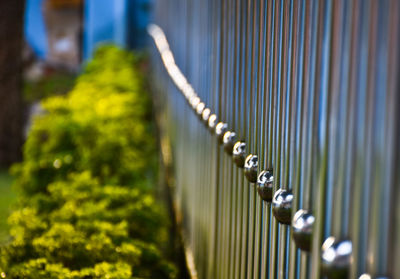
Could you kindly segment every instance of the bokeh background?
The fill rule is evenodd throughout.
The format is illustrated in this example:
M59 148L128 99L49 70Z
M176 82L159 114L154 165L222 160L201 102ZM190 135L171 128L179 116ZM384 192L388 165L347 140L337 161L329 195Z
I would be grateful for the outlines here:
M159 166L158 139L148 77L149 65L145 48L148 39L146 28L150 20L151 0L8 0L0 2L0 278L176 278L180 276L177 267L181 254L166 196L159 187L164 179Z

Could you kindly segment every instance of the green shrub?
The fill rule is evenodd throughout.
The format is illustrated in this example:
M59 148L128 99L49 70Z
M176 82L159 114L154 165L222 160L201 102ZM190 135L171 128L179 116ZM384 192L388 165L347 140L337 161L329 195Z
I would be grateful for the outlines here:
M38 258L19 265L14 266L11 270L11 272L15 278L34 279L41 279L45 278L54 279L78 279L80 278L85 279L90 278L94 279L98 278L117 279L127 279L132 278L132 274L130 266L125 263L110 263L104 262L97 264L92 268L86 268L79 271L72 271L64 267L60 264L49 263L46 258Z
M151 187L155 182L157 157L149 101L142 78L138 71L135 57L114 47L104 47L99 49L93 61L88 64L84 72L77 80L76 86L68 95L49 98L42 103L46 113L36 118L25 145L23 162L12 168L17 177L15 185L20 191L19 208L9 218L12 241L0 250L0 269L10 278L175 278L175 268L163 258L161 248L167 238L166 219L161 208L153 198Z
M144 88L140 75L132 72L133 56L112 48L99 49L97 56L87 67L83 75L78 78L75 88L66 96L60 96L47 99L42 104L47 113L36 118L24 148L24 162L14 167L14 173L19 178L18 185L29 195L41 191L45 191L47 184L57 179L63 179L68 172L75 171L83 171L90 170L93 175L100 178L103 183L124 184L142 184L150 181L145 179L154 176L154 169L155 157L149 100Z
M32 102L40 100L42 98L58 95L66 94L73 86L76 78L74 74L59 70L55 72L49 73L45 75L37 81L24 81L23 88L23 94L24 100L31 103Z

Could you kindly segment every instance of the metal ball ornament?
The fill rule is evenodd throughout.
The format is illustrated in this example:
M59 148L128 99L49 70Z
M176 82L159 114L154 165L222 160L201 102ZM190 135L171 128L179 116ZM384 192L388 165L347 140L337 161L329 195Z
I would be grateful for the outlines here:
M208 127L211 132L215 132L215 130L217 122L217 118L216 114L211 114L208 119Z
M258 161L258 156L256 155L251 154L246 157L244 165L244 173L248 181L252 183L256 183L257 181Z
M279 189L274 195L273 199L272 200L272 211L274 216L281 224L290 225L291 221L292 204L293 200L293 195L291 191L292 190Z
M263 170L259 175L257 181L257 190L259 195L263 200L267 202L271 202L272 201L273 193L273 175L272 170Z
M200 102L196 107L196 112L199 117L202 117L202 114L205 108L205 104L202 102Z
M190 85L186 85L188 86L185 86L184 91L183 89L184 95L188 103L191 104L191 100L195 95L195 93L193 89Z
M315 218L312 214L305 210L299 209L295 214L293 218L292 223L293 238L298 248L304 251L311 251L311 246L312 236Z
M232 157L235 163L239 168L243 168L244 167L246 151L246 143L241 141L239 141L234 144L232 153Z
M224 134L223 138L223 142L224 150L225 150L227 154L232 155L233 149L233 147L235 143L236 139L236 133L234 132L228 131Z
M359 279L391 279L387 276L372 276L369 274L365 273L361 275L360 275Z
M321 263L322 273L328 278L332 279L347 278L351 262L352 250L352 242L347 239L337 239L331 236L327 238L324 242L322 246L321 257Z
M209 108L205 108L202 113L202 116L201 117L204 123L207 124L208 124L208 121L211 114L211 110Z
M224 135L227 131L227 124L222 122L219 122L215 127L215 133L217 137L219 143L221 144L223 143L223 139Z
M201 102L200 98L196 96L193 96L190 101L190 103L192 107L193 110L196 110L197 109L197 105Z

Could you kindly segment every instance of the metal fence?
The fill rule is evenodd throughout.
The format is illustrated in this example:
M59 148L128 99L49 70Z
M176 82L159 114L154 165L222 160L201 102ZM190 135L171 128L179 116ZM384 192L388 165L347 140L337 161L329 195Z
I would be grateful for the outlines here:
M156 89L155 100L159 105L171 143L175 174L173 195L177 212L182 223L184 240L193 278L374 278L379 277L400 278L400 166L399 162L400 78L400 1L354 0L309 1L217 0L160 0L155 3L154 23L149 29L157 47L152 46L153 83Z

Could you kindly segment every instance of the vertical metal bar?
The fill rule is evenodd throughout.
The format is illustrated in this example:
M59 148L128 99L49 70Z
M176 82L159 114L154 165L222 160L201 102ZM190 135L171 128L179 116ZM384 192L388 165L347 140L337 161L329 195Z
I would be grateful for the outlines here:
M296 147L296 143L298 139L299 123L296 118L300 115L298 111L299 109L301 113L301 102L298 96L298 54L299 44L298 40L299 34L299 3L295 1L291 3L289 24L290 26L289 45L288 78L288 84L287 89L289 93L289 110L288 114L289 118L288 123L289 128L287 139L287 171L287 184L295 195L294 199L299 200L296 196L296 191L298 194L299 171L299 167L297 159L299 154L297 152ZM290 230L288 253L286 267L288 274L288 278L295 278L298 276L299 258L299 253L291 236L292 234L292 230ZM296 211L297 207L294 200L292 206L292 216Z
M260 162L264 157L260 155L264 154L264 131L263 127L265 126L265 102L264 100L265 96L264 85L265 81L264 77L265 65L264 51L265 47L265 37L266 35L265 30L266 26L265 11L265 0L260 0L258 10L259 10L258 23L259 28L258 33L257 64L257 98L256 102L257 110L255 116L255 123L256 131L255 135L256 141L256 153L259 157ZM253 278L260 278L261 274L261 265L263 241L263 213L263 202L255 189L256 197L255 203L256 209L255 245ZM255 184L254 188L257 188Z
M214 273L213 277L218 278L220 274L221 262L221 257L220 259L221 251L220 247L221 241L221 228L222 230L221 221L221 198L220 167L221 157L217 145L216 139L214 140L215 152L217 154L216 163L216 201L216 220L215 227L216 235L214 245L215 243L214 254L215 254ZM216 105L215 107L217 115L219 115L221 111L221 99L222 93L221 89L222 83L222 71L221 69L223 54L223 1L217 3L216 14L219 19L217 25L218 23L218 32L216 35L217 60L217 76L218 76L216 84L217 84L215 92L216 101Z
M239 61L238 70L238 80L237 97L238 101L237 122L237 130L238 138L244 139L244 132L243 120L245 116L244 109L243 95L244 95L243 89L244 87L244 61L245 45L244 41L245 35L245 19L244 12L240 12L243 10L244 1L238 0L238 8L237 12L239 17L239 42L238 57ZM238 216L237 220L238 226L238 236L236 240L238 249L235 264L235 271L236 275L235 278L242 278L242 268L244 259L242 254L244 245L241 244L244 242L243 232L244 230L244 198L243 194L245 190L244 185L243 175L242 171L238 170L237 182L238 186Z
M282 45L283 37L284 3L280 2L276 7L276 32L275 50L277 57L274 64L275 75L274 80L274 93L276 96L276 103L274 127L274 169L278 170L274 174L274 189L275 191L282 187L281 178L281 168L282 124L282 105L283 95L281 90L282 82L281 84L282 60L282 52L283 48ZM282 253L281 244L286 242L285 233L285 229L278 222L275 217L272 225L275 225L274 230L274 234L277 239L273 244L274 246L273 250L275 263L273 266L273 278L281 278L282 273L279 269L282 259L281 257Z
M295 127L293 132L294 136L292 148L292 154L293 158L292 162L293 174L293 181L292 179L294 197L293 206L293 213L297 212L298 209L302 209L303 205L302 199L303 195L303 186L301 183L301 174L304 169L301 162L303 158L302 142L303 118L302 120L304 101L302 87L303 73L304 29L304 1L295 2L294 9L294 24L293 59L293 77L292 90L295 95L295 113L293 113L293 120ZM307 255L301 255L300 250L292 243L292 249L290 253L291 263L289 270L289 278L305 278L307 275Z
M273 171L273 144L274 102L274 94L272 90L272 86L274 67L273 69L274 57L274 46L275 30L274 26L275 22L275 1L267 1L267 37L265 54L266 64L266 69L265 73L266 81L264 90L267 95L265 99L267 103L266 115L267 119L266 124L266 131L262 132L266 139L266 152L264 153L265 159L265 169ZM273 274L271 266L274 265L274 255L272 252L273 241L277 238L273 237L271 222L272 216L270 203L264 203L264 213L265 217L263 228L264 226L263 244L264 242L263 250L263 254L261 278L273 278L268 276Z
M243 32L244 30L245 37L243 45L243 50L244 62L242 98L243 106L243 115L242 120L243 136L245 140L248 144L248 150L250 150L250 145L248 140L247 123L249 115L248 111L249 109L247 96L249 80L248 81L249 61L249 49L248 44L250 36L249 31L250 12L249 5L250 1L243 1L243 13L244 17L243 21L244 25ZM242 253L241 257L242 261L241 266L241 274L240 278L246 278L247 274L248 248L248 244L249 212L249 183L246 181L244 181L244 177L242 174L243 196L243 206L244 212L242 216L243 218L242 224L243 226L242 233Z
M307 209L311 212L312 208L308 202L305 179L307 175L307 163L306 159L309 158L306 147L307 123L306 117L307 115L307 97L308 95L304 85L307 79L307 68L308 63L306 58L308 53L308 41L306 39L309 33L307 32L308 18L306 15L307 8L306 1L302 1L300 11L301 15L300 40L299 53L298 92L298 114L297 114L299 130L298 131L296 145L297 153L296 160L298 165L297 178L299 186L294 188L294 209L296 209L296 203L300 209L301 208ZM308 255L304 253L301 255L300 264L299 278L303 279L310 278L309 265L310 259Z
M238 13L239 15L239 5L238 0L232 0L232 7L233 21L232 25L234 29L233 32L233 46L234 48L232 54L233 58L233 64L231 76L232 84L231 96L232 100L232 117L231 121L232 125L232 130L236 132L238 127L237 122L238 107L237 104L237 95L238 85L237 78L232 78L238 76L238 66L239 48L238 46L239 42L238 38L239 28ZM232 187L232 204L231 211L232 213L231 218L232 222L231 227L232 228L230 245L231 249L230 256L230 269L229 274L230 278L235 278L237 274L235 265L238 252L237 240L238 230L238 225L237 220L239 206L238 208L239 189L238 186L238 170L232 163L231 168L231 176L232 182L230 187Z
M248 139L249 145L249 152L252 153L257 154L257 140L258 104L259 97L258 84L258 44L260 32L259 31L259 0L255 1L252 1L252 5L249 7L251 20L249 26L248 26L251 31L250 54L251 63L250 66L250 74L249 78L250 82L249 96L250 102L249 119L247 128L249 135ZM257 204L257 193L254 184L249 183L249 197L250 195L249 204L249 208L250 212L249 217L249 235L248 258L247 277L252 278L254 277L255 251L256 240Z
M210 189L213 194L212 205L213 212L212 213L212 223L211 227L212 231L212 236L210 248L209 261L210 266L209 270L208 279L216 276L217 259L218 219L219 212L218 207L218 187L217 180L218 182L217 171L218 173L217 164L218 160L216 146L216 139L212 137L211 142L211 181L212 189ZM212 5L212 52L212 84L212 89L211 104L210 108L213 113L217 112L218 103L217 98L219 75L219 49L218 40L219 36L218 19L219 10L218 9L218 1L211 1Z
M390 234L389 230L391 221L390 218L391 185L393 177L391 165L393 161L393 152L391 147L393 142L394 137L393 132L394 128L392 120L393 114L393 106L392 102L396 100L392 92L388 86L388 64L391 63L387 60L392 58L388 56L389 29L389 19L388 15L389 1L385 2L381 2L378 6L374 1L371 9L375 13L373 16L376 25L371 28L372 33L376 32L375 40L370 43L372 53L375 57L371 64L371 71L374 71L373 80L375 110L374 120L372 125L375 131L372 143L373 151L372 157L375 164L380 167L374 168L372 179L372 194L370 212L370 222L369 226L370 236L367 249L368 259L368 267L370 274L377 275L383 275L387 274L389 269L388 265L389 261L387 252L392 243L390 243Z
M389 137L390 141L387 145L387 151L391 153L389 156L391 161L391 184L391 201L390 216L390 220L398 220L390 223L389 231L391 234L388 243L390 247L387 247L388 267L387 274L392 274L392 278L400 277L399 266L396 260L400 252L400 232L399 228L400 224L399 218L400 214L399 210L396 211L396 206L400 209L399 188L400 182L399 178L400 154L397 144L400 140L400 126L397 121L400 116L400 97L398 93L400 90L400 80L398 79L400 68L400 52L398 46L400 42L400 31L399 27L400 19L400 3L397 1L389 1L389 25L388 48L388 57L390 57L390 61L388 61L388 91L390 95L388 99L388 118L390 122L387 130L393 132Z
M233 88L234 86L232 77L234 72L233 68L235 55L234 54L234 38L234 24L233 19L234 13L233 0L229 0L227 9L228 15L228 56L227 65L228 69L227 74L227 81L228 85L226 95L227 93L227 123L231 123L230 124L229 130L233 130L232 124L233 122ZM228 213L227 216L227 235L226 239L227 253L226 262L227 260L226 269L227 278L232 278L231 265L232 267L232 251L233 225L232 220L233 214L233 187L232 180L233 163L229 155L225 153L225 157L227 161L226 167L227 169L227 197L228 201L227 208Z
M273 190L276 191L279 184L275 178L276 177L275 173L279 172L279 167L276 163L276 146L277 142L276 137L277 131L276 127L277 109L277 98L278 96L276 87L276 83L278 67L277 67L279 40L279 28L280 16L279 1L273 1L272 12L274 16L272 22L272 26L273 34L271 44L272 50L271 48L272 57L271 62L270 93L272 97L271 102L271 106L272 114L270 127L271 133L271 145L270 149L271 151L269 160L274 171L274 175ZM271 220L271 241L270 239L271 246L269 252L270 263L269 278L276 278L278 273L277 267L278 263L277 259L278 255L279 229L277 221L270 212Z
M257 43L257 33L256 29L257 15L257 1L249 1L248 6L248 31L250 35L249 46L249 59L250 61L248 69L249 73L248 78L249 79L248 88L249 110L247 116L247 126L249 149L250 154L255 152L256 145L254 133L255 129L255 116L257 112L256 103L256 85L257 78L256 63L255 59ZM255 227L256 209L255 205L256 193L254 187L255 186L248 182L249 200L249 214L248 241L247 278L253 278L254 251Z
M292 186L290 176L290 141L291 133L290 122L292 107L292 91L290 90L291 66L290 68L291 60L291 46L293 29L292 31L292 20L293 16L292 13L293 9L292 2L287 1L283 8L283 25L282 29L283 33L282 40L282 56L281 77L282 81L281 85L282 103L282 109L281 114L282 118L281 122L282 128L282 136L283 145L281 151L281 172L280 170L281 188L284 189L291 190ZM288 255L290 247L289 234L288 226L284 225L281 228L280 255L279 263L280 277L287 278L288 262L289 258Z
M221 252L221 278L227 278L228 254L228 248L227 241L229 232L228 223L228 205L229 201L228 198L227 167L227 159L224 153L220 147L219 152L221 152L222 165L221 174L222 172L221 186L222 190L221 193L222 221ZM227 122L227 98L228 74L229 66L228 68L229 48L229 0L225 0L223 3L223 40L224 44L223 51L224 56L222 64L223 68L222 76L222 80L223 88L221 93L222 95L222 102L221 106L222 110L220 114L221 118L224 122Z
M357 117L358 121L357 126L353 125L358 130L354 133L356 146L354 159L354 181L352 181L354 198L352 208L351 223L353 223L350 234L353 242L353 253L359 259L354 262L350 271L350 277L359 275L360 271L365 271L366 258L368 215L367 203L362 202L361 199L369 200L371 185L370 177L372 164L371 157L371 149L366 147L370 146L372 130L364 125L371 122L373 101L366 90L367 62L368 48L364 48L361 52L357 51L364 40L368 40L369 33L366 28L369 16L370 2L363 2L355 1L351 15L351 24L349 32L353 34L358 34L359 40L352 39L349 46L350 57L348 70L350 74L348 79L349 87L349 95L352 97L347 99L348 104L342 101L341 107L349 107L347 112L350 116L343 116L344 127L355 121L354 113L357 112ZM348 140L342 143L342 149L346 149L351 137L350 135ZM357 110L357 105L361 100L362 105ZM335 219L336 223L340 223L339 219ZM348 77L344 75L345 83ZM346 128L351 132L353 128ZM358 69L361 64L363 66ZM357 229L354 225L358 225ZM366 120L362 121L363 117Z
M314 227L312 250L312 263L319 263L320 248L322 241L325 222L324 218L325 210L324 211L325 201L324 199L325 195L324 185L326 166L326 148L324 144L325 135L322 131L321 143L318 142L318 128L320 124L324 128L324 122L321 122L316 116L318 112L317 107L319 104L319 89L318 85L320 81L319 73L319 61L321 53L319 41L321 29L320 24L324 24L321 21L321 7L323 3L314 3L310 12L312 30L310 33L311 39L309 61L309 68L310 79L307 83L309 93L312 97L309 101L310 106L312 107L311 114L308 119L311 134L309 140L309 150L311 151L308 164L309 168L309 182L306 182L307 193L306 191L307 198L306 202L310 205L311 200L317 200L312 206L313 212L315 212L316 220ZM318 278L320 270L318 264L313 264L312 277ZM314 145L314 143L319 145Z

